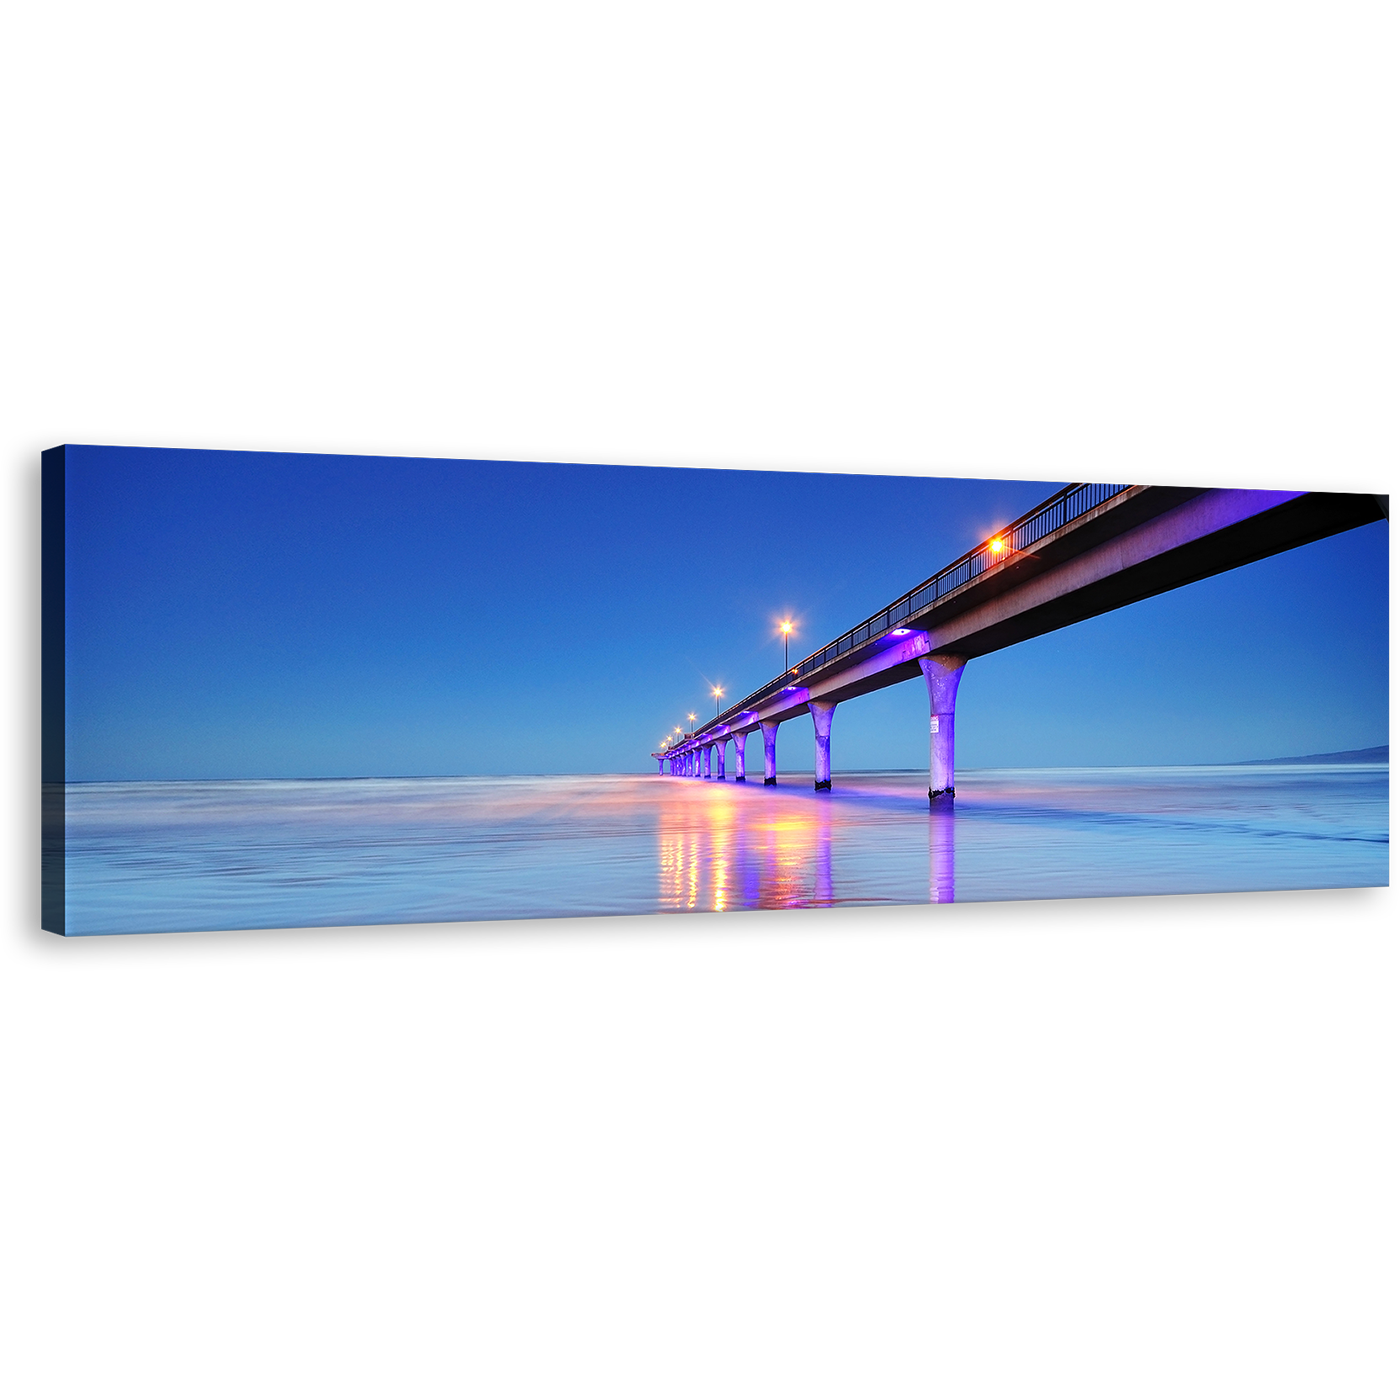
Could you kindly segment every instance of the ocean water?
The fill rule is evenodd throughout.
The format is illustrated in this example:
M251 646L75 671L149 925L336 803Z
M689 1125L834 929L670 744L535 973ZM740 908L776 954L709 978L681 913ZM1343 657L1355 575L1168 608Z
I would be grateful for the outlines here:
M508 919L534 917L1388 885L1388 764L969 771L959 775L956 808L929 812L923 773L835 774L832 793L814 793L809 774L781 774L777 787L646 775L73 784L65 789L67 927L74 934Z

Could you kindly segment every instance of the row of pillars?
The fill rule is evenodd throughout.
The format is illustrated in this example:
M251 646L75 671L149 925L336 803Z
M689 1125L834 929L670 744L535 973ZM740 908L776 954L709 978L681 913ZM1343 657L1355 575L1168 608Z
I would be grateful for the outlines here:
M954 799L954 722L956 694L967 657L937 654L918 659L927 685L930 712L929 761L929 798L931 805ZM661 757L659 772L664 775L725 779L725 751L730 738L735 742L735 782L746 782L745 747L750 728L702 738L679 751ZM806 704L814 725L815 749L815 790L831 790L830 735L836 702L815 700ZM764 785L776 785L776 739L779 722L762 721L756 726L764 736Z

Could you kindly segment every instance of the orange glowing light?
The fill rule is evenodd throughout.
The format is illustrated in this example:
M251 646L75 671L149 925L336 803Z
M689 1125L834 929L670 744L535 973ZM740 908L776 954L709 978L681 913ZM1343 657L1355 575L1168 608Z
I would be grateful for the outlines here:
M789 621L783 621L780 625L780 631L785 635L790 633L793 629L793 624Z
M989 547L994 554L999 554L1005 549L1006 543L1004 539L1000 538L992 540Z

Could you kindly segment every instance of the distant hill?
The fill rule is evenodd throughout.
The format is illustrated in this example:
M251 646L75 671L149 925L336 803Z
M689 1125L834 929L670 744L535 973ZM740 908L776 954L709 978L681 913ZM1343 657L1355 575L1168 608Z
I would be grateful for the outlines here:
M1313 764L1388 763L1388 744L1365 749L1303 756L1244 761L1233 766L1272 764Z

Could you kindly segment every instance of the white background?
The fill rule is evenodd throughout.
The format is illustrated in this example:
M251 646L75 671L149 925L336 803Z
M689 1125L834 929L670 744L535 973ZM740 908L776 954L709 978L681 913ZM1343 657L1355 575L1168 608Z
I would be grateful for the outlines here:
M1394 1337L1400 1240L1396 988L1400 949L1395 937L1250 937L1027 938L1025 974L649 976L10 974L0 985L0 1391L16 1400L473 1396L473 1400L806 1400L931 1397L947 1400L1393 1399L1400 1376Z
M0 167L8 208L0 230L0 423L16 426L1024 426L1029 463L1396 462L1397 456L1396 10L1376 0L1181 0L1177 3L782 4L372 4L258 0L236 5L59 0L9 8L0 27Z

